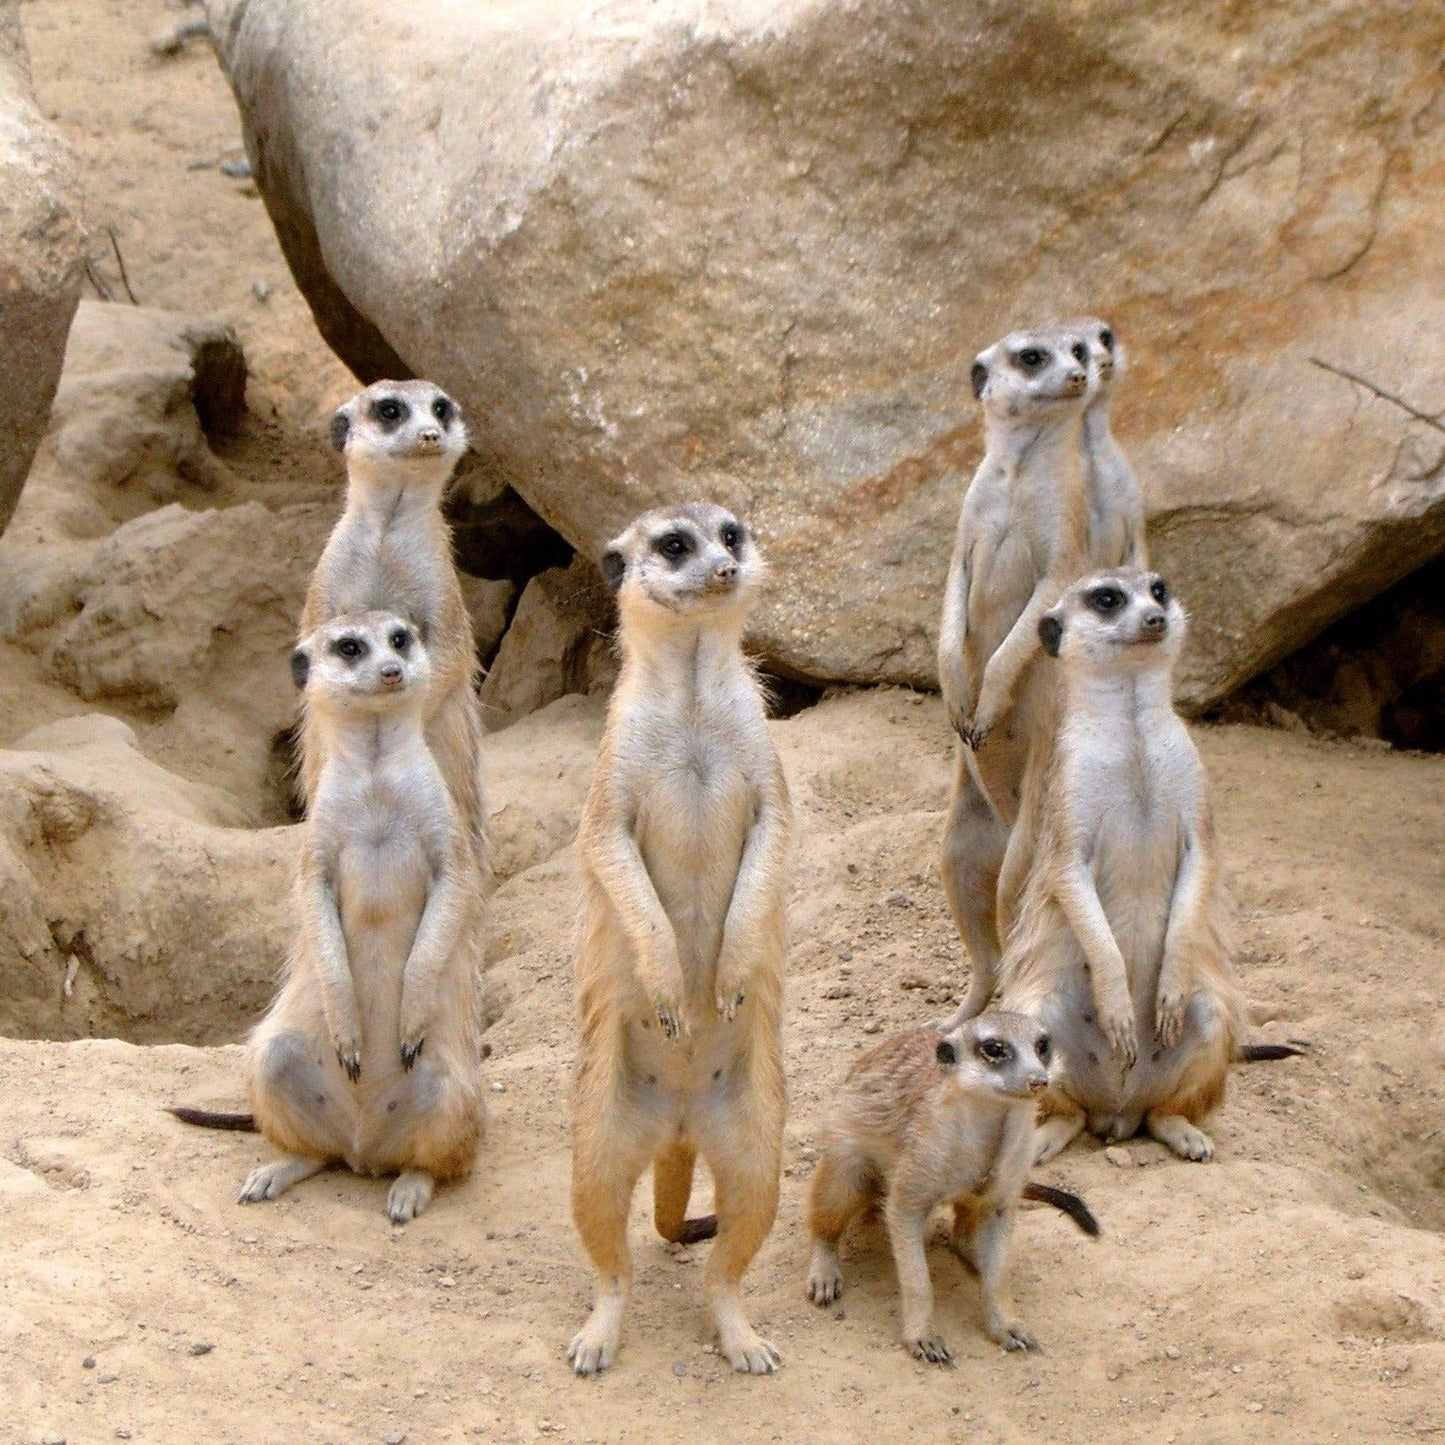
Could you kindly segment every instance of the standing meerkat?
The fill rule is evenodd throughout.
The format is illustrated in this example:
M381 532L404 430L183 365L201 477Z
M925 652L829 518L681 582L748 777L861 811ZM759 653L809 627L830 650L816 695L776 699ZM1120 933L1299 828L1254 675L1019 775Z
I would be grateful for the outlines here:
M188 1122L235 1128L253 1124L285 1154L247 1177L239 1202L269 1200L335 1161L363 1174L399 1173L388 1194L387 1213L397 1224L411 1219L429 1203L436 1182L464 1177L471 1169L484 1123L476 985L482 888L469 837L423 732L431 674L425 650L409 621L382 611L332 619L305 638L292 655L293 677L305 691L309 724L317 734L321 767L304 830L297 881L298 934L278 996L249 1040L247 1070L252 1116L173 1111Z
M1087 347L1090 377L1089 396L1082 423L1082 458L1089 522L1088 558L1091 571L1125 566L1148 568L1143 501L1135 475L1124 451L1112 434L1110 414L1114 395L1126 372L1126 354L1112 327L1098 318L1085 317L1054 324L1050 329L1068 346L1082 340Z
M1160 575L1138 569L1113 569L1077 581L1039 624L1042 643L1062 675L1061 716L1048 766L1032 769L1010 852L1026 860L1027 873L1000 967L1000 1005L1039 1019L1054 1039L1061 1060L1045 1100L1038 1159L1053 1157L1085 1126L1110 1140L1131 1137L1141 1126L1185 1159L1208 1160L1214 1147L1197 1123L1221 1101L1243 1021L1243 1002L1232 973L1224 936L1225 910L1206 775L1190 735L1172 705L1172 676L1185 636L1185 616Z
M1040 1199L1068 1212L1086 1233L1097 1235L1098 1225L1080 1198L1065 1191L1026 1183L1033 1157L1037 1102L1050 1080L1053 1054L1048 1033L1032 1019L1008 1012L986 1011L946 1034L924 1027L892 1037L857 1060L849 1072L823 1131L818 1165L812 1181L809 1214L813 1248L808 1287L810 1299L822 1307L838 1299L844 1287L837 1243L853 1218L881 1200L900 1285L903 1342L916 1357L947 1365L953 1355L936 1328L925 1241L930 1214L939 1204L953 1203L953 1246L979 1277L987 1336L1010 1351L1038 1348L1027 1328L1011 1319L999 1287L1019 1199Z
M1084 340L1042 331L1012 333L977 356L972 369L972 387L985 415L986 451L964 498L945 593L938 657L942 690L951 724L959 735L953 791L945 831L942 874L950 910L971 957L970 988L950 1027L983 1010L993 991L1000 950L994 898L1032 739L1052 724L1051 688L1037 677L1038 620L1087 564L1088 518L1081 470L1082 418L1088 395L1088 346Z
M432 383L414 380L375 382L338 409L331 422L332 443L345 455L348 481L345 511L330 535L309 585L299 627L303 637L338 616L378 609L400 615L416 629L431 661L432 679L426 717L426 737L486 874L489 862L481 772L481 728L477 689L479 670L471 624L453 559L451 532L440 511L443 494L469 439L458 405ZM308 802L313 798L325 758L303 702L301 745L303 790Z
M742 631L762 575L762 559L745 526L720 506L690 505L648 511L606 549L601 567L618 600L622 663L577 837L584 905L575 967L581 1029L572 1121L574 1221L599 1276L596 1304L568 1353L578 1375L593 1375L613 1362L632 1281L626 1224L636 1180L653 1164L656 1228L668 1240L700 1236L685 1219L696 1155L701 1152L713 1175L718 1219L707 1279L723 1354L736 1370L766 1374L780 1363L777 1351L750 1327L741 1302L740 1278L773 1225L778 1198L785 1092L781 1047L781 1006L786 945L785 886L791 811L785 779L767 728L761 691L741 648Z

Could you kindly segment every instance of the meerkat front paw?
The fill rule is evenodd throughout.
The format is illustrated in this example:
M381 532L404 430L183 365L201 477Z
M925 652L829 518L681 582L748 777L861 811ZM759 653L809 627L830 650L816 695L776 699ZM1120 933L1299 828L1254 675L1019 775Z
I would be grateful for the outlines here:
M1159 1043L1166 1048L1173 1046L1182 1035L1188 998L1184 992L1171 988L1161 988L1156 1001L1155 1033Z
M335 1050L338 1061L350 1080L354 1083L358 1081L361 1070L361 1044L359 1039L353 1037L335 1042Z
M905 1338L905 1344L915 1358L944 1366L952 1366L954 1362L953 1353L941 1336L931 1329Z
M670 1040L676 1040L686 1035L688 1030L685 1016L680 1001L674 1000L653 1000L653 1006L657 1020L666 1038Z
M1135 1020L1131 1001L1126 999L1118 1005L1107 1010L1100 1008L1100 1024L1108 1040L1113 1053L1120 1058L1126 1068L1132 1068L1137 1058L1138 1046Z
M422 1036L413 1040L403 1037L400 1048L401 1060L405 1071L410 1071L423 1051L426 1037Z

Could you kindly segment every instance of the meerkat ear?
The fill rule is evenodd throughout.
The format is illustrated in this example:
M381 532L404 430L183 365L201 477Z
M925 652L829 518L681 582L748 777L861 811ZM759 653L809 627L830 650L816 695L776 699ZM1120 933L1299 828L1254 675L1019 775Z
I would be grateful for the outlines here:
M972 391L975 399L981 399L987 382L989 373L988 366L980 360L975 360L971 369L971 381Z
M610 590L615 593L620 589L626 570L626 561L621 551L615 548L609 548L601 557L601 571Z
M1053 657L1058 657L1064 630L1063 620L1050 612L1040 619L1038 627L1041 643L1046 653Z
M291 652L290 665L293 682L298 689L304 689L307 683L309 674L309 657L303 648L298 647Z
M333 416L330 423L330 439L333 446L337 451L344 451L346 446L350 427L349 417L342 410L338 410Z
M936 1059L940 1065L947 1068L955 1066L958 1061L958 1054L956 1046L952 1040L946 1037L939 1040L936 1049Z

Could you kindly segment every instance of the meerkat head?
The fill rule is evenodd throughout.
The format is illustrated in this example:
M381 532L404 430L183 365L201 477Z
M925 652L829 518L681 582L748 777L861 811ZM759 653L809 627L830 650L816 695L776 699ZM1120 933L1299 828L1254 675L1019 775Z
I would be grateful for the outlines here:
M1127 567L1091 574L1074 583L1055 606L1040 619L1039 634L1045 652L1098 671L1134 668L1172 668L1182 648L1188 619L1162 576L1153 572Z
M1048 1085L1055 1052L1049 1034L1041 1024L1026 1015L1000 1010L987 1010L939 1039L936 1051L938 1066L965 1092L1014 1099L1026 1099L1042 1091Z
M357 394L336 411L331 421L331 441L346 456L349 472L379 474L389 478L398 475L419 481L447 481L468 444L468 432L457 404L434 384L421 380L377 382Z
M1095 317L1080 317L1052 324L1048 329L1064 341L1072 349L1081 344L1086 348L1089 392L1091 398L1106 400L1126 371L1126 355L1122 344L1110 324Z
M1089 344L1081 337L1063 335L1050 328L1011 333L976 356L970 375L974 394L989 415L1022 419L1057 408L1082 410L1088 384Z
M376 714L421 706L421 696L430 678L430 661L413 625L387 612L373 611L339 617L318 627L295 648L291 656L292 678L313 710L354 711Z
M649 620L664 624L671 618L742 620L748 612L763 574L763 561L749 528L725 508L712 504L696 503L655 509L644 514L606 548L601 559L601 571L617 598L619 610L629 626Z

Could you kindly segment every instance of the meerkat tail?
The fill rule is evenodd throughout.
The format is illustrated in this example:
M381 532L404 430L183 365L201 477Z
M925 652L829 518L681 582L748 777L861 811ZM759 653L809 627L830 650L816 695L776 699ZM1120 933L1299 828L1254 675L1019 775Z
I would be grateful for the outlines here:
M718 1221L716 1213L710 1215L686 1219L677 1241L680 1245L690 1245L700 1243L714 1238L718 1230Z
M1251 1062L1274 1061L1306 1053L1310 1045L1302 1039L1283 1044L1243 1044L1237 1048L1234 1059L1238 1062Z
M257 1132L254 1115L248 1112L221 1112L204 1110L186 1106L169 1106L168 1111L183 1122L200 1127L241 1132Z
M1047 1204L1067 1214L1086 1235L1097 1238L1100 1234L1100 1227L1096 1218L1081 1197L1069 1191L1031 1181L1023 1187L1022 1198Z

